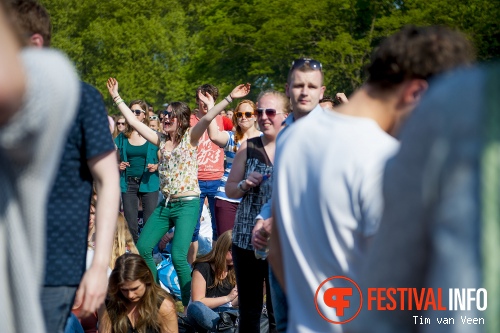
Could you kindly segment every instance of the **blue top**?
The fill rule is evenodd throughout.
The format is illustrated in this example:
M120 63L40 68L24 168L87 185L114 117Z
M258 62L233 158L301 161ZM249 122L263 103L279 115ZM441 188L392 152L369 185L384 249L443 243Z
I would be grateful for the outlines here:
M78 286L86 266L87 239L93 179L87 161L97 156L114 151L115 149L110 131L106 110L101 95L94 87L82 82L81 87L80 103L75 118L68 134L54 184L51 190L47 208L47 226L45 278L44 285L49 286Z
M146 142L147 148L147 152L146 161L143 174L142 175L139 190L141 192L153 192L158 191L160 186L159 175L158 170L154 172L150 172L147 168L148 164L158 164L158 147L148 141ZM117 147L121 161L128 162L127 148L128 144L128 140L122 132L115 139L115 143ZM127 168L126 170L120 172L120 182L121 192L127 192L127 177L130 176L127 172Z
M226 166L223 177L221 179L220 185L217 193L215 197L230 202L239 203L242 199L231 199L226 196L225 191L225 187L229 174L230 173L236 152L233 152L236 145L236 151L240 148L241 142L235 143L235 137L234 132L230 131L225 131L229 136L228 142L224 148L224 152L226 157Z
M234 199L228 198L225 192L225 187L236 153L234 149L236 145L236 151L238 151L241 145L241 141L237 143L235 141L235 136L234 132L230 131L226 131L227 134L228 132L229 138L224 149L225 154L226 158L226 166L223 177L221 179L220 185L217 193L215 197L219 199L231 202L238 203L242 200L240 199ZM259 134L262 136L262 133Z

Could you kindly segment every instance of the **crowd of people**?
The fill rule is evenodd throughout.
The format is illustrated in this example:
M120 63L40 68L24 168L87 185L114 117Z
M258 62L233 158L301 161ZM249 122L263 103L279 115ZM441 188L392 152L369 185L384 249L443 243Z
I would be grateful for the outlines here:
M101 94L92 86L79 80L70 62L61 52L50 49L51 25L47 10L35 0L0 1L0 40L3 46L0 68L0 183L3 189L0 220L1 253L0 258L0 294L0 318L5 332L96 332L107 333L146 332L220 332L237 327L238 332L261 332L264 308L269 332L417 332L421 330L401 312L361 311L360 317L344 326L338 309L317 301L317 294L344 284L329 277L342 276L358 282L361 287L400 287L479 288L484 285L498 292L497 264L489 258L498 247L500 212L500 125L499 68L470 68L474 61L474 48L462 33L443 27L405 27L381 42L368 65L366 82L348 98L341 91L327 97L322 63L312 58L294 59L288 74L285 93L274 90L262 91L254 102L247 98L252 85L240 84L218 102L219 88L209 83L193 89L198 109L192 110L185 101L169 101L157 112L140 96L127 96L113 76L103 83L120 115L109 117ZM181 298L176 299L160 285L154 253L164 250L166 241L178 279ZM207 204L212 224L212 250L202 256L197 252L203 205ZM468 332L496 332L500 325L498 314L487 312L487 327L473 327ZM461 328L432 326L428 332L459 332ZM465 313L458 311L447 316L458 318Z

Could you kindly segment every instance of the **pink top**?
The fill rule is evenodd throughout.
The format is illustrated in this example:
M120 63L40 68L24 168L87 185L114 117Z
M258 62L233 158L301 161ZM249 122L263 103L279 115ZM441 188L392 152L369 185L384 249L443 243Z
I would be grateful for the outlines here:
M198 180L218 180L222 178L224 173L224 150L211 141L206 130L200 139L198 145L198 154L197 156L199 168L198 175ZM215 120L220 131L224 131L222 116L217 116ZM190 122L191 127L195 126L199 120L196 115L191 115Z

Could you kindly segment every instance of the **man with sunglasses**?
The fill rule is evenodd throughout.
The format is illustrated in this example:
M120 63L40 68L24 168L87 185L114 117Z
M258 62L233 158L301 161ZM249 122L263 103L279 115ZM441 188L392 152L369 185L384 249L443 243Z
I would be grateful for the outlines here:
M326 321L344 322L354 317L359 306L359 294L347 280L329 277L342 276L359 282L361 269L372 238L378 229L383 204L381 183L385 162L398 150L399 142L389 134L403 117L413 109L428 86L428 80L435 75L470 61L470 44L461 34L441 27L408 27L383 41L376 51L368 68L368 81L352 95L349 102L332 110L320 110L294 125L281 136L275 160L276 168L273 197L274 219L269 256L278 279L289 291L289 315L288 332L343 332L344 326ZM353 290L352 297L329 294L338 289Z
M306 116L314 110L320 111L319 101L323 98L323 95L326 88L323 84L323 78L322 65L319 61L308 58L301 58L293 61L287 77L286 94L290 99L292 111L283 123L284 128L278 135L278 142L279 138L286 129L298 119ZM271 269L270 271L271 290L275 319L277 332L285 332L287 328L287 300ZM270 201L263 206L260 214L256 218L256 224L253 230L252 244L256 249L266 247L267 241L258 230L264 228L269 234L271 231L272 220L271 207ZM280 145L277 145L276 152L281 149ZM268 109L265 113L269 116Z

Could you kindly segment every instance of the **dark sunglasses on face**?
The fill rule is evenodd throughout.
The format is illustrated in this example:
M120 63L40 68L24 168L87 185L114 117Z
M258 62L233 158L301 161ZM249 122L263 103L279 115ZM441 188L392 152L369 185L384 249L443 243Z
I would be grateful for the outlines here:
M144 113L146 112L142 110L136 110L138 109L134 110L130 110L133 112L137 115L141 115L139 114Z
M123 125L124 127L125 123L126 122L117 122L117 124L118 126Z
M290 71L293 71L294 69L301 68L306 65L307 65L314 70L322 70L322 64L318 61L313 59L307 58L303 58L299 59L293 60Z
M158 120L159 119L158 116L154 115L156 116L151 116L150 115L149 120Z
M237 112L236 115L237 118L242 118L243 114L246 118L251 118L254 114L253 112Z
M278 112L274 109L269 108L267 109L261 108L257 108L256 113L257 111L257 116L259 117L263 116L264 111L267 116L267 117L272 118L276 116L276 114L283 114L283 112Z
M164 116L170 118L174 118L176 117L173 111L164 111L162 112Z

